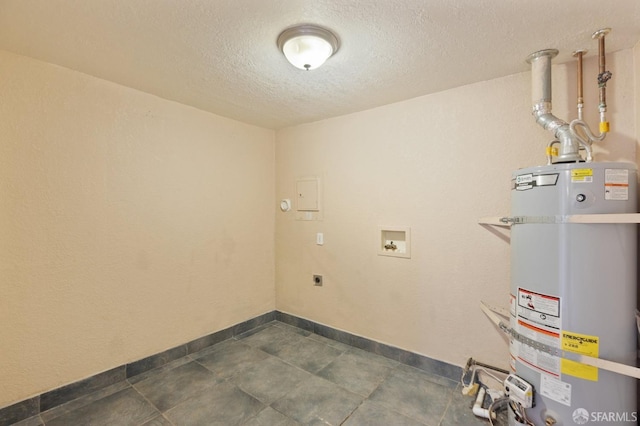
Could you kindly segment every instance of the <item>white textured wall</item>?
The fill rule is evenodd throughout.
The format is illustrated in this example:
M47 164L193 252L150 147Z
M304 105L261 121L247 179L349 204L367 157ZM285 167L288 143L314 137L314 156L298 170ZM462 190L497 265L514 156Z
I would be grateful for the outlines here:
M477 225L478 217L510 214L510 175L516 169L545 163L544 151L552 136L536 125L531 115L530 73L522 73L341 117L278 131L276 149L277 198L295 198L295 177L317 175L324 180L324 221L296 221L294 212L276 214L276 281L277 309L356 334L461 366L469 356L498 365L508 366L507 344L478 308L481 299L507 308L510 276L508 234ZM609 107L613 131L606 143L596 148L596 160L635 160L635 130L633 106L633 54L628 49L607 58L615 78L610 82ZM412 259L376 256L377 228L384 225L411 226ZM567 120L575 117L575 72L572 66L554 66L554 113ZM595 60L586 60L588 118L596 126ZM311 274L324 274L324 287L313 287ZM324 232L325 246L315 246L315 232Z
M0 303L0 407L194 339L274 309L274 132L223 118L72 71L0 51Z

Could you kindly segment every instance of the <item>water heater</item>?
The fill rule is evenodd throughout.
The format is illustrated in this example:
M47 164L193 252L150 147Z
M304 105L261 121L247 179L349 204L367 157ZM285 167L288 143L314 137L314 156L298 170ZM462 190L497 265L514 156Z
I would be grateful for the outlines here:
M637 224L598 220L600 214L637 213L637 169L634 164L613 162L573 162L527 168L516 171L512 176L510 327L514 332L510 344L511 366L515 374L534 386L534 406L526 409L526 417L537 426L554 421L558 426L590 423L596 419L614 421L606 424L636 424L636 379L624 375L583 364L550 352L565 351L635 366L637 355L637 331L635 323L637 274ZM511 411L510 424L526 424Z
M606 28L594 32L591 37L598 40L598 90L599 132L595 135L583 119L582 66L583 50L573 52L578 60L577 118L567 123L551 112L551 61L559 52L554 49L539 50L528 56L532 77L532 114L539 125L554 135L547 147L547 165L516 170L511 177L511 216L480 223L511 227L511 278L509 311L492 308L483 303L481 307L494 324L509 337L510 363L511 371L502 385L505 397L494 401L485 416L492 419L494 403L509 404L509 426L563 426L599 423L615 425L638 424L637 380L640 376L640 368L636 368L637 354L637 334L640 329L640 317L636 327L637 283L637 226L640 216L637 212L637 168L635 164L619 162L595 162L593 143L603 141L610 130L606 115L606 84L613 74L605 69L604 39L611 29ZM508 326L499 316L509 318Z

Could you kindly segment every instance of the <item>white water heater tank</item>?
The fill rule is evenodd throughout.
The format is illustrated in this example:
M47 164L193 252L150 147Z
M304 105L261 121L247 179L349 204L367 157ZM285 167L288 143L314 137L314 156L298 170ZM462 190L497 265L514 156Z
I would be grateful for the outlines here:
M637 355L637 330L635 322L637 275L637 232L635 223L572 223L570 216L637 212L636 190L637 167L628 163L603 162L599 163L567 163L521 169L513 173L512 180L511 281L511 328L530 341L526 344L512 337L510 346L512 370L535 387L535 406L526 410L527 416L535 425L544 425L547 418L553 418L558 426L591 423L598 417L614 415L616 420L609 424L637 424L636 379L575 362L533 347L532 342L551 347L635 366ZM515 415L510 413L510 424L516 424Z

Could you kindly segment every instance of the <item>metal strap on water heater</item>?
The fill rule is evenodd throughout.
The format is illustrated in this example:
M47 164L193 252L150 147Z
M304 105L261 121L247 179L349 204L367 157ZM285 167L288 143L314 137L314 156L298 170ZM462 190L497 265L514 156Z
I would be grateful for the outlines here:
M622 213L620 214L595 214L573 215L539 216L524 216L502 217L486 217L479 220L479 224L501 226L508 226L524 224L607 224L630 223L640 223L640 214L636 213Z
M504 217L499 219L501 223L514 225L519 224L566 224L570 223L575 224L607 224L630 223L640 223L640 214L634 213L625 213L621 214L596 214L574 215L540 216L524 216Z
M485 302L481 302L481 308L490 320L505 333L517 341L545 353L555 356L561 356L562 354L560 349L555 347L538 342L519 333L504 323L495 313L505 316L509 315L501 309L489 306Z
M485 303L481 301L481 308L490 320L502 331L515 340L532 348L558 357L567 359L616 373L640 379L640 368L633 367L628 365L588 356L569 352L535 341L524 336L505 324L496 313L505 316L509 315L503 310L491 307Z
M512 217L504 217L500 218L500 222L510 225L523 224L553 224L570 223L568 218L571 216L516 216Z

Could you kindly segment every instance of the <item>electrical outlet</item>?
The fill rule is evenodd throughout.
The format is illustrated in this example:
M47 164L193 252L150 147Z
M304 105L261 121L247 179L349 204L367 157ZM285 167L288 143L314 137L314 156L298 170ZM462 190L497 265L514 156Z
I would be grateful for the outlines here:
M322 286L323 284L323 276L321 275L313 275L313 278L314 286Z

